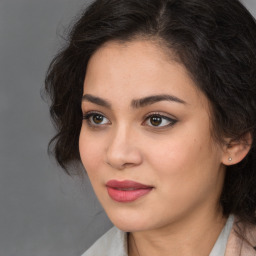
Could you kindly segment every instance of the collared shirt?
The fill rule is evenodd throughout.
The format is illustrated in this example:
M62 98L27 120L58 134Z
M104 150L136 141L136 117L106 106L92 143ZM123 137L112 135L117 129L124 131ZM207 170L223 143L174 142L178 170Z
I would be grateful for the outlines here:
M234 220L234 216L232 215L230 215L226 222L226 223L221 232L211 252L209 256L224 256L225 254L227 242L233 225Z
M128 256L127 233L122 231L115 227L113 227L108 231L91 246L82 256ZM234 220L234 216L230 215L212 250L209 256L224 256L229 235L233 225Z

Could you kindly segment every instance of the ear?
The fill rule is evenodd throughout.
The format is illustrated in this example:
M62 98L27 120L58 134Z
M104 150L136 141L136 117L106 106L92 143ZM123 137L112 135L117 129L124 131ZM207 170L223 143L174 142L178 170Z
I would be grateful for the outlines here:
M252 136L250 132L248 132L239 139L238 140L230 139L226 139L226 146L225 144L223 150L222 163L225 165L233 165L238 163L243 160L248 153L251 147L252 143Z

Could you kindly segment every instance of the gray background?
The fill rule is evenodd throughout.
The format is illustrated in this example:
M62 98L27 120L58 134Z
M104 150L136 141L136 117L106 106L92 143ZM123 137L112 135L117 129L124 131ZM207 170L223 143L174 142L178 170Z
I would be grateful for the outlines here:
M49 120L48 105L41 99L40 91L43 86L45 72L50 61L63 42L59 35L74 17L78 13L91 1L83 0L0 0L0 132L0 244L0 256L80 256L93 241L108 229L111 225L94 196L92 189L86 177L82 179L68 177L47 154L47 144L54 132ZM256 0L244 0L246 6L256 17Z

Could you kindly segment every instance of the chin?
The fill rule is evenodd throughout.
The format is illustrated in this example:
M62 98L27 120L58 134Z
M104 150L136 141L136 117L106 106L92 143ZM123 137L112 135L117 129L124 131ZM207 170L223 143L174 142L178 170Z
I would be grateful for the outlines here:
M118 228L126 232L134 232L146 230L152 228L148 225L151 224L150 218L145 217L145 214L140 214L138 211L135 213L130 212L132 211L124 210L123 215L121 211L116 211L113 213L107 212L107 214L112 223Z
M142 225L139 223L123 222L113 222L114 225L119 229L125 232L137 232L147 230L150 228L144 225Z

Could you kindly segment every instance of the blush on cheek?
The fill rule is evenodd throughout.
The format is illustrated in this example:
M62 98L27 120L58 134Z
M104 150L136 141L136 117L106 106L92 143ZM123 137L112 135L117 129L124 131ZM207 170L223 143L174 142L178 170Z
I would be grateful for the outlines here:
M95 172L97 169L97 172L100 171L100 167L99 166L102 161L101 160L101 154L99 150L96 150L99 148L95 148L95 149L86 145L86 143L81 143L79 147L80 155L82 163L85 169L89 176L91 176L90 174Z

